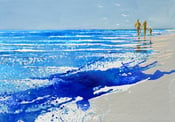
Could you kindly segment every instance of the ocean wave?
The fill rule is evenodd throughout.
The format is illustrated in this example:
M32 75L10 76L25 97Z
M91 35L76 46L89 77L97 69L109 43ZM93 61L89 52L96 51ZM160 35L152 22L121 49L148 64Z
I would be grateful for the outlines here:
M150 42L150 40L140 40L135 36L136 30L58 30L54 31L46 30L34 31L0 31L0 76L0 120L9 122L16 121L21 121L30 122L39 120L45 116L49 116L53 119L61 121L68 120L75 120L75 118L70 118L71 115L75 115L79 121L96 119L100 121L102 119L95 113L89 111L91 105L90 100L103 95L116 92L119 87L127 86L127 88L137 83L149 80L155 80L166 74L170 74L175 72L175 70L169 71L168 72L156 70L154 74L147 74L144 72L156 66L157 62L156 61L150 64L146 62L149 57L154 51ZM166 30L155 30L153 34L161 34Z
M108 87L125 85L132 84L145 80L154 80L159 78L166 74L170 74L175 72L175 70L168 72L163 72L158 70L152 74L147 74L142 72L149 69L155 66L157 62L154 62L143 67L140 67L139 64L144 62L141 62L136 65L132 66L128 63L123 64L120 68L116 68L108 69L104 71L98 70L91 70L87 71L71 70L64 73L54 74L47 77L41 78L31 78L34 80L48 80L52 84L40 87L28 89L23 91L17 92L10 94L4 94L0 96L4 98L0 100L1 108L1 117L6 117L18 119L24 118L30 115L31 120L35 119L39 115L42 113L46 113L52 109L57 108L65 104L76 101L76 104L78 108L84 111L88 110L90 106L89 100L96 97L112 92L113 90L112 88L104 91L97 92L103 88ZM59 99L63 99L61 98L66 98L60 102ZM7 109L5 110L2 109Z

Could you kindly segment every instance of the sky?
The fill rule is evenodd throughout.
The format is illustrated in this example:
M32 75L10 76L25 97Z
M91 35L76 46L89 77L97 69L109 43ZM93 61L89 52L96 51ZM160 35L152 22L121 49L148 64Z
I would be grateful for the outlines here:
M134 23L138 18L142 22L147 19L148 26L150 26L153 28L175 28L175 13L174 15L175 7L175 0L0 0L0 30L8 29L127 29L134 28Z

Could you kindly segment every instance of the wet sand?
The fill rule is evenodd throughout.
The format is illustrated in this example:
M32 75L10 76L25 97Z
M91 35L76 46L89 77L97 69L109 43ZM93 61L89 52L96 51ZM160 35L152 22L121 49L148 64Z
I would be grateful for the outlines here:
M130 87L127 91L119 92L114 93L102 96L98 98L91 100L92 106L94 113L96 113L96 117L91 119L95 122L100 115L102 122L175 122L175 73L171 73L173 74L166 75L156 80L148 80L137 84ZM168 35L163 35L152 38L152 47L155 51L149 58L147 62L148 64L154 61L158 61L158 65L144 72L147 73L153 73L157 70L164 71L168 71L175 70L175 34L166 34Z

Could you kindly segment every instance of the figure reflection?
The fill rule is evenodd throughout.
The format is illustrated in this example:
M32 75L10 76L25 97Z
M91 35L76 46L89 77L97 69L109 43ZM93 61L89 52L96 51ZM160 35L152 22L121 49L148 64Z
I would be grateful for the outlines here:
M138 38L136 47L135 51L136 49L136 52L143 53L149 53L152 49L152 42L150 38L150 40L146 40L146 39L145 37L142 41L140 38Z

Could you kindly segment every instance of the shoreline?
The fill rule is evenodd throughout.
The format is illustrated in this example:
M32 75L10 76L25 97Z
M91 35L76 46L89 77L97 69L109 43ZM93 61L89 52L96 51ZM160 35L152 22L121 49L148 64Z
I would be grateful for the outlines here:
M93 110L101 117L104 122L160 122L174 122L175 118L174 119L175 111L175 73L165 75L160 78L156 80L149 80L138 83L133 85L127 90L122 92L118 92L102 96L91 100L92 108L96 108ZM164 71L168 71L175 70L175 47L173 42L175 37L175 33L169 33L171 34L166 34L158 36L152 37L152 43L153 41L152 47L155 52L148 58L148 63L154 61L158 61L158 65L145 72L148 73L153 73L157 70Z

